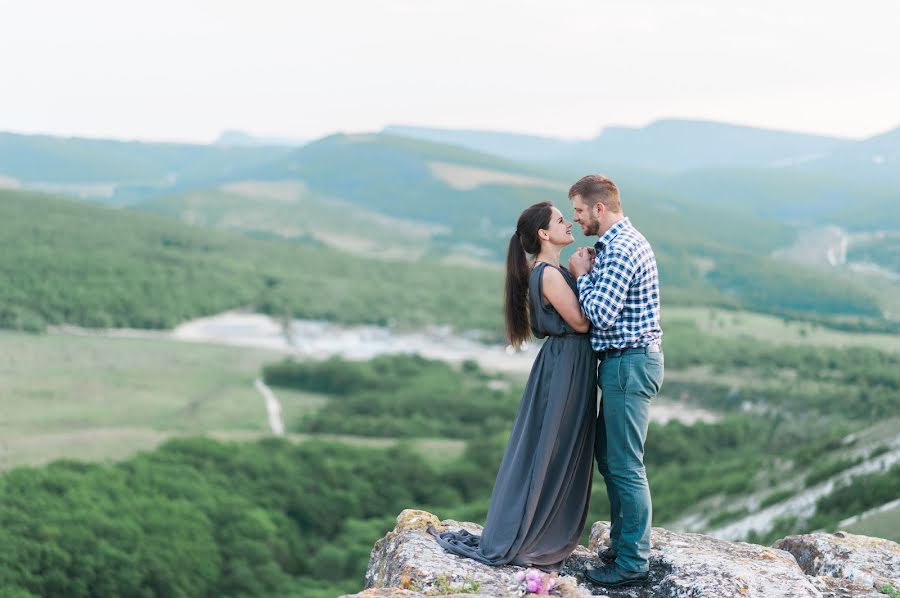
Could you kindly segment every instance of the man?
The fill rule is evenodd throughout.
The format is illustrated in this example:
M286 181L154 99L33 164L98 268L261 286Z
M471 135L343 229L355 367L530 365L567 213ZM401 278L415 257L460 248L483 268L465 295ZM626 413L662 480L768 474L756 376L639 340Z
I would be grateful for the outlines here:
M623 213L618 187L609 179L599 175L588 175L576 182L568 192L574 211L574 221L580 225L585 235L598 235L594 250L582 247L569 261L570 272L576 276L580 305L592 324L591 341L599 359L598 384L602 392L595 447L598 468L606 484L611 514L610 548L599 553L606 566L585 572L585 576L593 582L609 587L643 584L648 579L652 512L651 499L643 460L651 400L658 392L663 380L664 361L661 349L660 302L657 266L650 244Z

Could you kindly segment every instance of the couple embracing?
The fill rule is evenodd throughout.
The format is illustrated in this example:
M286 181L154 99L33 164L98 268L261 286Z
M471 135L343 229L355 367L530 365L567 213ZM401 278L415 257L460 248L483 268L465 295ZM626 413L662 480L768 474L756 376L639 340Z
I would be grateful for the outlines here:
M483 532L479 537L462 530L431 533L445 550L492 565L533 566L556 574L578 543L587 517L595 456L610 502L611 545L597 555L606 565L585 572L590 581L607 587L640 584L648 579L652 506L643 460L651 401L663 382L658 272L651 245L623 214L618 187L606 177L591 174L574 183L569 192L575 218L586 235L600 237L593 248L579 248L565 267L560 264L561 249L573 242L572 225L550 201L536 204L522 212L508 248L505 307L507 334L512 345L519 346L531 335L546 339L532 367L496 479ZM602 392L598 411L597 386Z

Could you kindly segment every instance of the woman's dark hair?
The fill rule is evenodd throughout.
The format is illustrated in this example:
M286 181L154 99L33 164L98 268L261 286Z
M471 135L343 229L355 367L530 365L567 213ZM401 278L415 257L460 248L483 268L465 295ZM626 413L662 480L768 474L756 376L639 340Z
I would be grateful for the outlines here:
M524 210L518 220L516 230L510 239L507 252L504 308L507 338L512 346L519 347L530 337L530 324L527 306L529 277L531 269L526 254L535 255L540 252L541 245L537 230L549 228L553 205L549 200L532 205Z

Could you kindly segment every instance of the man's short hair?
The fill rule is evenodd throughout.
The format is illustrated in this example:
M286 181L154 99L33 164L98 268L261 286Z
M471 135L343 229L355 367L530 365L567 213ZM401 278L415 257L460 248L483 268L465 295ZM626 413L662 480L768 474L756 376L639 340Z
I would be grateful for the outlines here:
M576 195L580 195L589 208L593 208L597 202L603 203L606 208L612 212L617 213L621 213L622 209L620 196L618 188L613 181L606 177L601 175L587 175L578 180L570 189L568 194L569 200L573 199Z

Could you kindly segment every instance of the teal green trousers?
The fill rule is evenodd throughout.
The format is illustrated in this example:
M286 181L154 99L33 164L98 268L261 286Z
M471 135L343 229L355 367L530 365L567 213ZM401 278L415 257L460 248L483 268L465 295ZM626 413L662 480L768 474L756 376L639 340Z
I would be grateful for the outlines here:
M652 503L643 460L651 400L658 393L664 378L664 353L628 352L620 356L604 359L598 367L598 382L602 395L596 431L595 453L599 471L605 482L610 505L611 545L618 553L617 564L626 570L644 572L649 570L650 538L652 519Z

